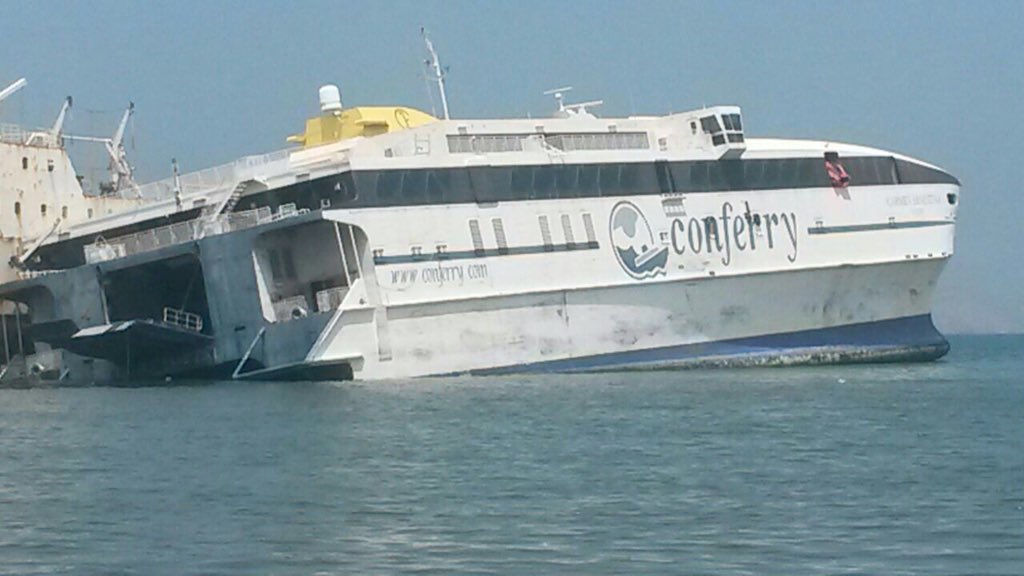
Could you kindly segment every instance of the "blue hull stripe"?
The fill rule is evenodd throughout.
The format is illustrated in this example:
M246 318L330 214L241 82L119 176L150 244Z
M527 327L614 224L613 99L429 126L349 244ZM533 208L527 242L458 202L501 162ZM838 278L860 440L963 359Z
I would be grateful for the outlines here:
M476 374L492 374L538 372L562 372L680 365L723 364L727 365L766 364L765 359L795 359L795 363L839 363L893 361L924 361L939 358L949 350L948 342L934 327L930 314L872 322L711 342L614 353L472 371Z

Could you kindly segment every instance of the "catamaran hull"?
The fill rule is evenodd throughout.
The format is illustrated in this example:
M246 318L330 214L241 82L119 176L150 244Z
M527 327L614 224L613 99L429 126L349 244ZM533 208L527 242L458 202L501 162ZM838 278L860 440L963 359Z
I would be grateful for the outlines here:
M358 380L466 373L563 372L717 366L749 366L934 360L949 351L948 341L934 328L929 310L933 287L946 259L931 259L887 264L852 266L654 283L434 303L389 308L386 320L343 328L306 361L309 366L348 362ZM384 321L389 355L381 359L380 334ZM358 351L353 342L376 343Z

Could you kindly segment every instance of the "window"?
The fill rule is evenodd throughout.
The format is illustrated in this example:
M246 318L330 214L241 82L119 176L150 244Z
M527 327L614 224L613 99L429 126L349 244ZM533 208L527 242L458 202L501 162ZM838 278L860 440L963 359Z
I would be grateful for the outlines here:
M619 177L619 183L620 189L623 194L635 194L640 192L638 184L639 180L639 167L635 164L624 164L620 166Z
M422 170L405 170L402 181L402 195L403 201L412 204L419 203L425 199L426 195L426 171Z
M63 205L62 210L62 219L67 219L68 217L68 207Z
M618 195L620 191L619 182L619 166L616 164L607 164L599 166L599 180L601 196L613 196Z
M578 174L578 188L580 197L589 197L597 195L598 189L598 177L599 171L597 166L591 165L584 165L579 167Z
M516 198L528 198L532 190L532 177L533 175L531 167L521 167L512 167L511 182L511 189Z
M376 185L376 191L378 199L387 203L391 203L401 189L402 176L401 171L393 170L388 171L383 171L378 174Z
M21 214L21 206L20 202L15 202L14 207L14 214L20 216Z
M720 162L721 168L721 173L727 189L732 190L744 190L749 188L745 176L745 171L744 162L740 160L724 160Z
M739 114L722 114L722 122L726 130L733 131L742 131L742 124Z
M450 172L446 170L431 170L428 175L427 180L427 194L428 200L432 203L440 203L444 202L446 194L444 193L449 186L450 176Z
M900 183L909 184L937 183L954 184L959 184L959 180L947 173L927 166L906 160L896 160L896 173L898 174Z
M655 162L655 167L659 190L660 193L665 194L671 193L673 189L671 178L671 173L669 170L667 161L662 160Z
M706 133L717 134L721 132L722 130L716 117L714 116L707 116L700 119L702 129Z
M22 168L25 170L29 169L28 168L28 159L27 157L23 157L22 160Z
M47 205L43 204L41 205L40 206L40 212L41 216L45 218L47 214Z
M578 169L576 165L566 165L557 168L556 181L555 186L558 191L557 197L576 197Z
M711 162L701 161L690 164L691 190L700 192L701 191L707 191L709 183L708 176L708 166Z
M541 199L547 199L558 196L552 194L555 181L555 167L551 166L539 166L534 168L533 179L533 194L530 198Z

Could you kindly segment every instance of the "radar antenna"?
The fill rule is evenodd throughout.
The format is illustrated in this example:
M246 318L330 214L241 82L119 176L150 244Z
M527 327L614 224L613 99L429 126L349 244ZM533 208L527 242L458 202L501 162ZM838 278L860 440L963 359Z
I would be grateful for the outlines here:
M450 119L445 86L444 78L447 72L447 68L443 68L440 63L439 58L436 52L425 28L421 26L421 35L423 38L430 58L423 62L431 74L432 78L437 84L442 106L443 115L445 120Z
M558 105L558 111L561 112L565 111L564 98L564 93L572 90L573 86L566 86L544 91L543 95L553 95Z
M576 116L594 117L587 109L589 107L595 107L603 104L603 100L596 100L570 104L564 103L564 93L572 90L573 86L567 86L549 90L543 92L544 95L553 95L558 105L558 109L554 115L557 118L568 118Z

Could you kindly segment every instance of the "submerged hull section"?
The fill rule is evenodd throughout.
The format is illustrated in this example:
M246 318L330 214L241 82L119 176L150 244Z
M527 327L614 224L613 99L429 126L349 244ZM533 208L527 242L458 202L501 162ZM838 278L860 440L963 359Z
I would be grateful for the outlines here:
M638 369L643 370L689 368L751 367L933 361L949 352L949 343L935 328L929 314L881 321L735 339L584 357L501 368L471 371L480 375L546 372L583 372Z

